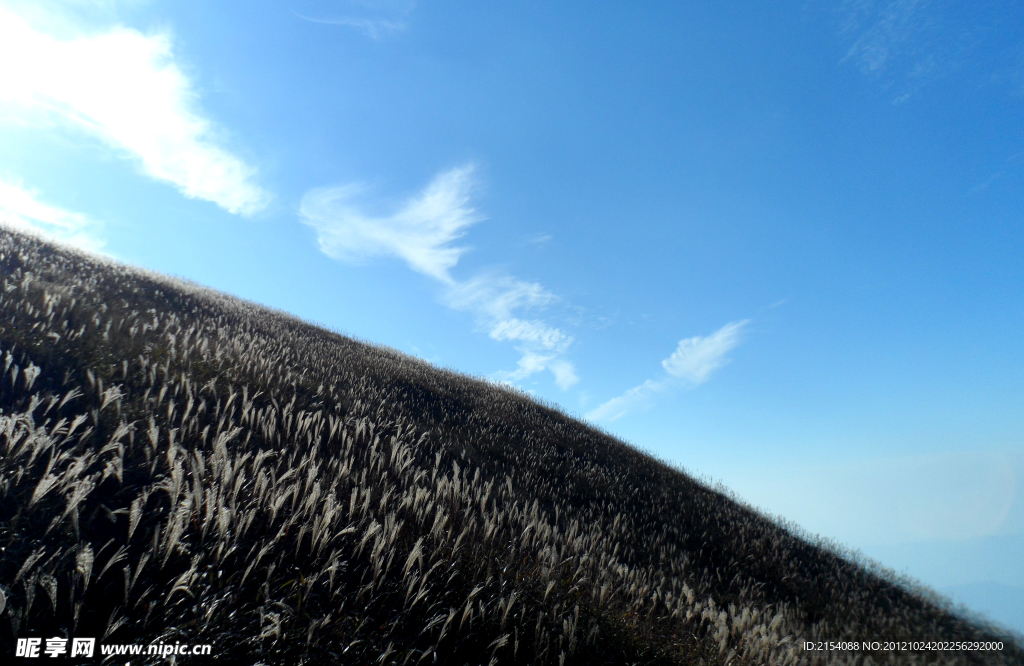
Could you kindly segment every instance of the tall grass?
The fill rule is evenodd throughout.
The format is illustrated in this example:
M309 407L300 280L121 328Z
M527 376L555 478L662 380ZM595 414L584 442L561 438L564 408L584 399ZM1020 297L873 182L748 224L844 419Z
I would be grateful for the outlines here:
M0 650L11 654L17 636L90 635L118 642L212 642L216 659L229 663L476 664L741 664L1024 663L1024 651L1008 636L1002 653L803 652L806 640L992 640L999 630L974 623L880 572L816 544L627 445L513 391L441 370L387 349L362 344L278 313L191 285L76 254L0 230L0 582L8 587L8 609L0 621Z

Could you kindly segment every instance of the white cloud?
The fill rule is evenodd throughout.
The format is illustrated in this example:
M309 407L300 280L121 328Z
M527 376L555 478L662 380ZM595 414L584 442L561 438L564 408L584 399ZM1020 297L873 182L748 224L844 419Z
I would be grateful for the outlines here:
M550 371L559 387L566 389L578 381L573 364L564 358L573 340L570 335L535 318L524 318L520 313L545 307L557 301L557 297L539 284L524 281L502 273L485 272L463 282L452 278L451 271L467 248L453 245L469 227L483 219L472 206L473 166L466 166L441 173L419 194L411 198L390 215L369 215L363 211L361 199L367 190L363 185L343 185L312 190L303 197L299 211L304 223L315 229L320 249L330 257L347 262L359 262L374 257L389 256L401 259L412 269L443 284L442 303L453 309L470 312L476 317L478 327L496 341L512 343L522 356L515 371L497 373L496 379L509 382L519 381L544 370Z
M490 327L489 336L497 341L511 341L517 343L516 348L522 355L515 371L498 373L496 379L511 382L520 381L535 373L545 370L551 371L558 386L564 390L579 382L573 364L563 358L573 340L559 329L551 327L539 321L512 318L493 321Z
M639 408L647 406L655 395L672 387L676 380L683 380L694 386L702 384L708 380L713 372L730 361L725 355L739 344L741 330L750 320L744 320L727 324L709 336L696 336L681 340L670 357L662 361L662 365L669 376L658 380L649 380L604 403L587 413L587 418L593 421L614 421Z
M316 189L305 194L300 206L300 213L305 223L316 229L320 249L331 258L352 262L375 256L394 256L405 260L412 269L447 284L454 283L449 272L466 248L454 247L450 244L465 234L467 228L482 219L470 205L473 167L468 166L450 170L437 176L423 192L411 199L395 213L387 216L370 216L360 211L358 199L365 193L365 186L354 184Z
M264 208L270 196L251 181L254 170L237 157L216 144L211 124L195 110L196 91L174 60L170 40L166 35L147 35L121 26L94 34L62 38L37 30L12 12L0 9L0 62L8 64L0 69L0 109L7 118L30 124L53 124L72 127L94 136L137 159L145 175L173 184L187 197L211 201L233 214L250 215Z
M563 333L558 329L550 327L538 321L521 320L515 318L499 321L492 327L489 333L490 337L499 341L517 341L526 342L543 349L564 351L571 342L571 338Z
M530 351L523 352L522 348L516 347L522 354L516 370L496 373L494 378L499 381L513 384L539 372L546 370L550 371L554 377L557 386L563 390L570 388L579 381L574 365L565 359L552 355L541 354Z
M446 304L456 309L480 311L495 320L511 319L514 311L519 309L544 307L557 301L557 297L539 284L526 282L504 274L490 272L480 274L466 281L453 284L445 296Z
M729 362L725 355L739 343L740 331L750 320L728 323L708 337L695 336L681 340L676 350L669 358L662 361L662 366L672 376L688 380L695 384L705 383L712 372Z
M95 252L99 252L106 243L99 233L100 224L81 213L72 212L40 201L38 193L24 188L21 184L0 179L0 224L19 230L25 231Z

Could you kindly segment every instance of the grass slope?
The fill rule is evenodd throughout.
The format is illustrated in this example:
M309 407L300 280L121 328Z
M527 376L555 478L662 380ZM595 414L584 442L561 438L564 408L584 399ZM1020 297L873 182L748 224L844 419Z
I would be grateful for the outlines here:
M393 351L363 344L270 310L176 281L86 257L33 239L0 230L0 583L6 587L9 607L0 619L0 654L13 654L16 637L95 636L103 642L213 643L212 660L225 663L478 664L875 664L888 663L1023 664L1024 654L1013 639L959 617L928 596L802 537L609 436L514 392L433 367ZM805 640L998 640L1006 642L1000 652L805 652Z

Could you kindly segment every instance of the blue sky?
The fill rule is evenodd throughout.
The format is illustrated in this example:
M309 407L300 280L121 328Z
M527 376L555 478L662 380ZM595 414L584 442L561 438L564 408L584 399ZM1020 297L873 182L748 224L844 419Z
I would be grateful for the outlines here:
M191 279L464 372L520 386L675 464L731 487L741 498L971 602L1024 632L1024 374L1024 122L1024 10L1016 2L566 3L417 3L410 0L300 0L269 2L0 0L0 217L134 264Z

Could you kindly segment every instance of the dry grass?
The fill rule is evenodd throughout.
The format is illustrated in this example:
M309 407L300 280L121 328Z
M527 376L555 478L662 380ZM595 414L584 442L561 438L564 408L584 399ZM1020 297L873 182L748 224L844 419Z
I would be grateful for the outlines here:
M0 580L8 586L9 608L0 625L0 649L11 655L16 636L95 635L115 642L213 642L215 658L229 663L476 664L738 664L1024 663L1021 648L1008 636L1002 653L804 653L802 640L992 639L997 631L952 614L937 599L797 534L624 444L512 391L440 370L390 350L362 344L277 313L190 285L92 259L0 230Z

